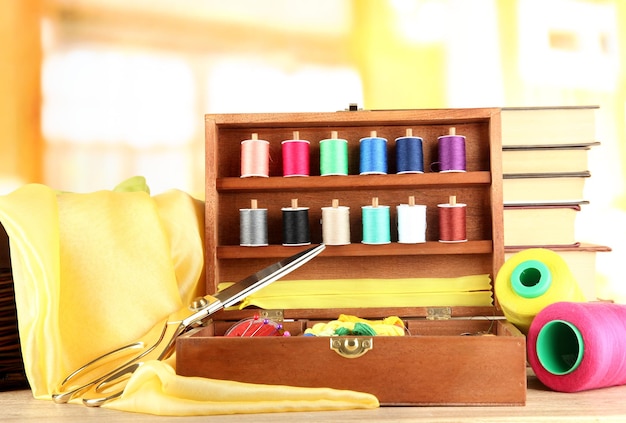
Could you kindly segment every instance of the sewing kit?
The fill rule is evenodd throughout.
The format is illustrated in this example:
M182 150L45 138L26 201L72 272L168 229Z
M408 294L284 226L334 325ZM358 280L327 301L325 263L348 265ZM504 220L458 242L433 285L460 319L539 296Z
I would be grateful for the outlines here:
M492 291L497 273L504 261L500 117L499 108L379 111L342 111L333 113L225 114L206 115L206 249L207 293L216 292L269 264L320 243L326 247L316 258L237 305L215 313L211 322L180 336L176 344L176 367L178 374L256 383L346 389L373 393L383 405L524 405L526 396L526 336L504 318Z

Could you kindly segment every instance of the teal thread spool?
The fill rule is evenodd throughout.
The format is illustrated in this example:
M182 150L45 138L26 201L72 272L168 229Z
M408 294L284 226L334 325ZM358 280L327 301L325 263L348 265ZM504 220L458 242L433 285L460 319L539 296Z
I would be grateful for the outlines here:
M338 138L338 135L337 131L331 131L331 138L322 140L320 142L320 176L342 175L348 175L348 140Z
M391 242L390 217L390 210L389 206L382 206L378 204L378 198L375 196L372 200L372 205L364 206L362 208L362 218L363 236L362 243L375 245L382 244L387 244Z

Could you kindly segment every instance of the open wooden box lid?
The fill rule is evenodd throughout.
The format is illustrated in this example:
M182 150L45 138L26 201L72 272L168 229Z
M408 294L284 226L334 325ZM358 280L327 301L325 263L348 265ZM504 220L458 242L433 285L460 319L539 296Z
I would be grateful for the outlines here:
M281 246L281 208L289 205L294 198L308 208L312 243L322 243L321 210L334 199L351 208L351 245L328 246L322 254L282 280L353 279L444 278L489 274L492 282L504 260L502 221L502 182L499 108L476 109L405 110L397 111L352 111L325 113L219 114L206 116L206 248L207 292L215 292L221 282L234 282L305 247ZM380 203L392 206L406 202L408 195L415 196L417 203L427 205L426 244L398 244L395 238L387 245L365 245L361 243L360 208L376 196ZM249 208L251 199L256 199L260 207L268 208L269 247L240 247L238 209ZM429 165L437 160L437 138L448 133L451 127L466 138L466 173L439 173L430 171ZM466 230L468 241L461 243L438 243L439 228L437 204L446 203L450 195L455 195L458 201L467 204ZM252 132L271 143L269 178L240 178L241 140L250 139ZM385 175L359 175L359 140L372 132L388 140L389 173ZM394 138L404 136L407 128L423 139L424 174L395 174ZM330 137L333 131L348 142L349 176L319 176L319 141ZM282 177L281 141L291 139L294 131L298 131L300 139L310 140L310 177ZM496 307L451 307L451 317L491 316L499 313ZM285 310L285 318L333 318L340 310ZM430 307L410 307L397 310L397 316L422 317L441 312ZM373 318L384 316L389 310L348 310L342 307L341 312ZM237 319L248 312L224 312L220 318Z

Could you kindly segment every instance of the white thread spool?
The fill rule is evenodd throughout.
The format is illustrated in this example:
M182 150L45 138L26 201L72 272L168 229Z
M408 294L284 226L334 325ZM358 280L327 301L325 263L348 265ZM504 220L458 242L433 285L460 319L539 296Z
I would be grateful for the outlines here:
M408 244L422 243L426 242L426 229L427 225L426 218L426 205L421 205L415 204L415 197L410 195L408 204L401 204L397 206L397 218L398 242Z

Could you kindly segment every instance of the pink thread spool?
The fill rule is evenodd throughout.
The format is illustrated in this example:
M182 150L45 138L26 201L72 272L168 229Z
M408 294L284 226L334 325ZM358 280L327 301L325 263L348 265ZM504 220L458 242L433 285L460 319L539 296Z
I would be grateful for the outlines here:
M594 302L557 302L547 306L536 315L531 324L527 338L528 361L539 380L550 389L561 392L573 392L626 384L626 306L612 303Z
M251 139L242 141L241 144L241 177L269 177L269 141L258 139L258 134L253 133Z
M309 150L310 142L308 141L299 139L299 131L293 131L293 139L283 141L281 144L282 148L283 168L283 176L287 177L308 176L310 175Z

